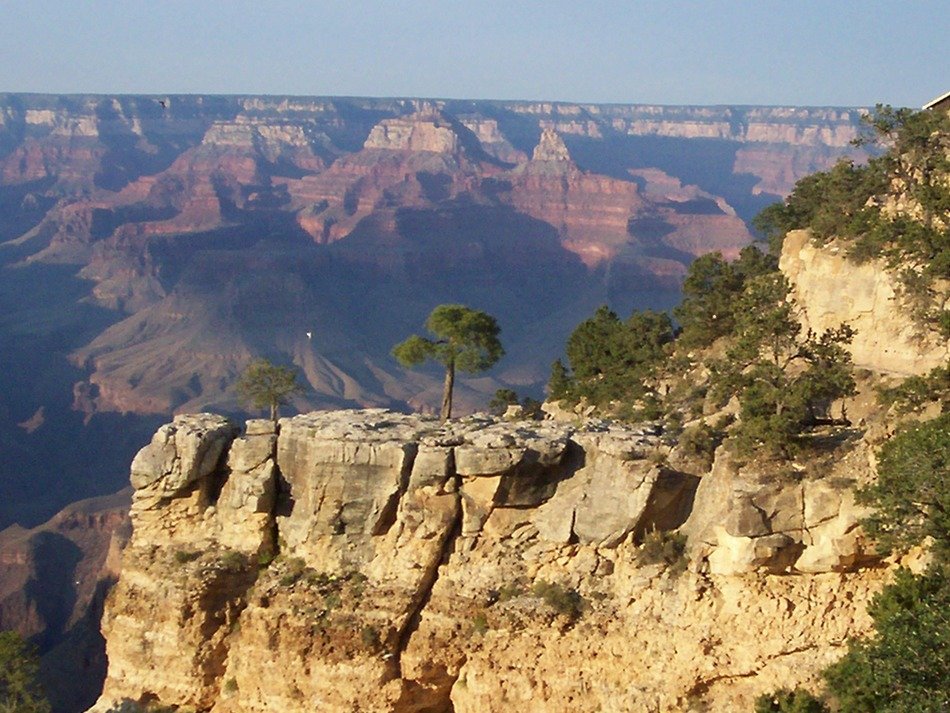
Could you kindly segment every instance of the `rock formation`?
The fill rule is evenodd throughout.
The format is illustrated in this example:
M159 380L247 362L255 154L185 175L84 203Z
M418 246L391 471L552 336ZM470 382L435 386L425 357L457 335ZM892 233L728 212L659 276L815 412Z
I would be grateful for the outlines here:
M878 372L906 376L926 373L935 367L945 365L950 357L950 344L934 329L927 329L915 324L901 295L898 276L884 265L881 259L858 264L848 258L843 247L834 245L819 247L813 243L807 231L792 231L786 236L779 266L791 282L792 293L800 307L803 326L818 333L847 321L856 333L849 348L856 366ZM950 286L938 285L936 298L941 309L950 301Z
M310 413L281 420L277 432L269 422L249 421L243 435L228 419L208 414L181 416L162 428L133 461L132 539L123 554L122 573L103 618L110 667L104 691L94 711L118 710L125 702L158 703L221 713L322 710L409 711L687 710L701 704L714 711L749 709L755 696L776 686L815 685L822 667L840 655L846 637L869 630L865 607L887 571L858 569L870 559L855 529L854 503L828 472L764 482L724 459L704 478L660 464L657 428L625 429L605 423L507 422L479 415L448 423L379 410ZM690 533L689 563L650 563L638 545L649 534L681 528Z

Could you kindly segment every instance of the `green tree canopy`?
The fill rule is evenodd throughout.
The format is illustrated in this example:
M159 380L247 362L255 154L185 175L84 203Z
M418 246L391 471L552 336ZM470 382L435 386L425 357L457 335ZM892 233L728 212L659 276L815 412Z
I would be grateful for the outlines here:
M0 713L49 713L50 707L39 687L37 680L39 666L37 658L31 647L26 644L18 634L10 631L0 632Z
M434 338L413 335L394 347L391 354L403 365L409 367L417 366L428 359L436 360L446 368L442 403L440 413L443 420L451 418L454 383L456 370L468 373L477 373L493 366L505 353L498 337L500 330L495 318L484 312L458 304L442 304L433 309L426 321L426 329Z
M757 228L765 232L776 254L787 230L808 228L818 240L840 239L847 247L849 256L859 261L877 257L883 258L900 278L915 321L933 326L950 338L950 312L934 302L931 292L936 279L950 279L950 116L946 111L915 111L878 105L865 119L868 134L857 143L876 145L886 151L861 166L845 158L828 171L815 173L800 180L785 201L768 207L753 220ZM908 207L903 211L883 210L884 206L898 204Z
M243 402L259 409L268 407L271 420L277 422L279 406L288 403L291 396L304 391L296 381L297 373L294 368L278 366L266 359L261 358L252 362L239 377L236 388L239 396Z
M721 399L736 395L740 405L740 422L734 433L740 450L747 453L760 450L787 456L793 448L797 438L833 400L853 394L855 389L850 355L844 347L854 335L846 324L818 335L811 333L801 336L802 328L795 315L795 305L789 298L788 282L780 272L761 274L749 280L742 295L736 300L735 327L732 342L725 359L712 364L713 385Z
M559 360L552 365L552 375L547 388L553 398L587 399L590 403L603 407L618 401L630 401L641 397L644 392L644 381L660 361L666 358L668 346L674 338L674 329L669 316L665 313L650 311L634 312L626 322L622 322L614 312L604 305L574 330L568 339L566 350L570 371Z
M873 506L875 512L865 523L865 527L885 550L904 549L921 543L928 537L932 538L936 551L946 559L950 559L950 412L935 419L908 427L887 441L878 452L878 476L877 481L858 492L859 502Z
M825 672L829 690L838 705L835 709L852 713L946 713L950 708L950 573L946 564L937 564L918 577L904 569L898 570L893 584L887 586L875 597L869 610L875 624L875 637L850 641L848 653Z
M681 343L690 348L707 346L720 337L731 334L735 327L735 314L737 302L747 280L777 270L777 261L775 257L764 253L754 246L748 246L741 251L738 259L729 263L717 252L706 254L696 259L690 266L683 284L683 300L672 312L683 330L680 336Z

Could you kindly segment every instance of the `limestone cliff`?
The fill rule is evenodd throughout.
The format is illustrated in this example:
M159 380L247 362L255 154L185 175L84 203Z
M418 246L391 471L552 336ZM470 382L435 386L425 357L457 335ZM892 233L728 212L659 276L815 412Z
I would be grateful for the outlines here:
M884 569L859 569L869 562L843 478L867 478L870 461L860 447L824 471L765 478L722 458L709 476L664 465L658 428L622 428L604 423L508 422L477 416L444 425L424 417L374 410L314 413L281 420L278 431L267 421L250 421L244 432L224 418L208 414L181 416L162 428L132 462L134 532L103 620L110 670L96 711L118 710L122 704L152 702L220 713L279 711L748 711L755 696L779 686L816 685L821 668L841 654L846 637L869 631L866 603L888 577ZM639 545L649 532L689 531L691 544L682 561L652 561Z
M908 306L902 301L898 275L885 267L882 260L873 260L859 264L848 258L844 247L834 245L819 247L813 243L807 231L792 231L785 237L779 266L791 283L793 295L801 309L801 319L805 327L819 333L846 322L856 331L850 347L855 365L875 372L892 373L904 376L926 373L933 368L947 363L950 358L950 344L934 329L928 330L913 324ZM941 309L950 299L950 287L938 285L937 296Z

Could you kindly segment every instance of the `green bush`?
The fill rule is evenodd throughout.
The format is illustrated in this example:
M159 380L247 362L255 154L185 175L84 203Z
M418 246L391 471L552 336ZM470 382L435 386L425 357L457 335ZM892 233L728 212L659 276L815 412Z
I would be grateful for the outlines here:
M472 618L472 633L479 636L483 635L488 631L489 627L487 616L483 612L479 612Z
M688 457L698 459L711 464L715 451L724 439L724 427L718 428L708 423L704 419L700 422L684 429L678 440L677 444L682 453Z
M174 552L174 561L180 565L186 564L197 560L202 554L200 551L184 550L179 549Z
M504 584L497 592L497 601L504 602L525 595L525 590L524 585L520 582L513 582Z
M950 332L949 318L932 308L930 289L936 279L950 278L950 191L946 178L950 173L950 154L947 150L947 137L950 133L950 116L945 112L896 109L879 105L867 118L869 133L862 143L879 145L888 150L862 167L843 159L829 171L816 173L801 179L784 202L769 207L755 218L754 224L768 236L773 249L777 250L785 233L791 229L809 228L815 238L822 241L837 238L845 242L851 258L860 261L880 257L899 275L916 319ZM879 207L896 194L911 199L918 208L913 219L906 216L885 214Z
M858 501L873 506L874 512L864 523L866 531L877 539L882 550L903 549L922 543L926 538L932 538L937 555L950 557L950 412L929 421L908 426L884 444L878 452L878 478L874 483L858 491Z
M50 707L38 683L39 663L35 650L16 633L11 631L0 632L0 711L9 711L13 713L49 713Z
M278 582L283 586L290 586L297 582L305 574L306 566L305 561L301 558L297 557L288 559L284 564L284 570Z
M852 640L847 654L824 673L838 710L854 713L945 713L950 710L950 576L946 565L937 564L918 577L905 570L898 570L893 584L886 587L875 597L869 610L875 624L876 634L873 638Z
M646 533L638 550L637 557L640 562L645 565L662 564L668 567L671 573L676 574L682 573L687 567L686 547L687 539L684 534L676 532L662 531L655 529Z
M674 339L674 329L668 314L650 311L634 312L625 323L606 306L601 306L592 317L581 323L569 337L566 347L569 369L560 361L554 363L548 389L551 398L576 402L582 399L603 409L609 408L615 402L630 402L642 398L647 392L645 382L668 355L668 346Z
M548 582L544 580L537 580L532 589L532 593L541 599L557 613L575 619L581 615L584 606L583 597L575 590L556 583Z
M222 554L219 560L224 569L233 572L239 572L246 568L248 563L247 557L242 553L233 550L229 550Z
M758 697L755 703L755 713L829 713L828 707L820 700L807 691L798 688L792 691L783 689L770 694L764 694Z
M950 363L943 366L935 367L928 374L909 377L897 386L889 388L882 388L878 390L878 399L881 404L887 406L894 405L899 412L905 413L917 410L929 403L938 401L943 403L945 411L950 409Z
M378 651L381 647L382 644L379 632L376 628L370 625L366 625L362 627L360 634L361 640L364 647L373 652Z

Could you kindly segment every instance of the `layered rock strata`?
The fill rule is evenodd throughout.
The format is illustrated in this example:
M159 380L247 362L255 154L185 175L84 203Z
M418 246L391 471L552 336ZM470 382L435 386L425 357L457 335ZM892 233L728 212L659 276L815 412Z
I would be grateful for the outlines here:
M208 414L181 416L162 428L132 463L134 533L104 617L110 670L96 711L115 710L126 702L159 703L221 713L322 710L347 711L684 711L703 703L710 710L739 710L761 692L783 685L814 685L821 668L840 654L846 637L870 629L865 604L887 575L882 570L855 570L864 560L850 499L829 484L792 478L764 484L725 460L708 479L663 465L658 428L624 429L604 423L508 422L477 416L442 425L430 418L372 411L310 413L279 422L251 421L243 433L225 418ZM649 564L639 545L648 532L690 531L689 568L671 561Z

